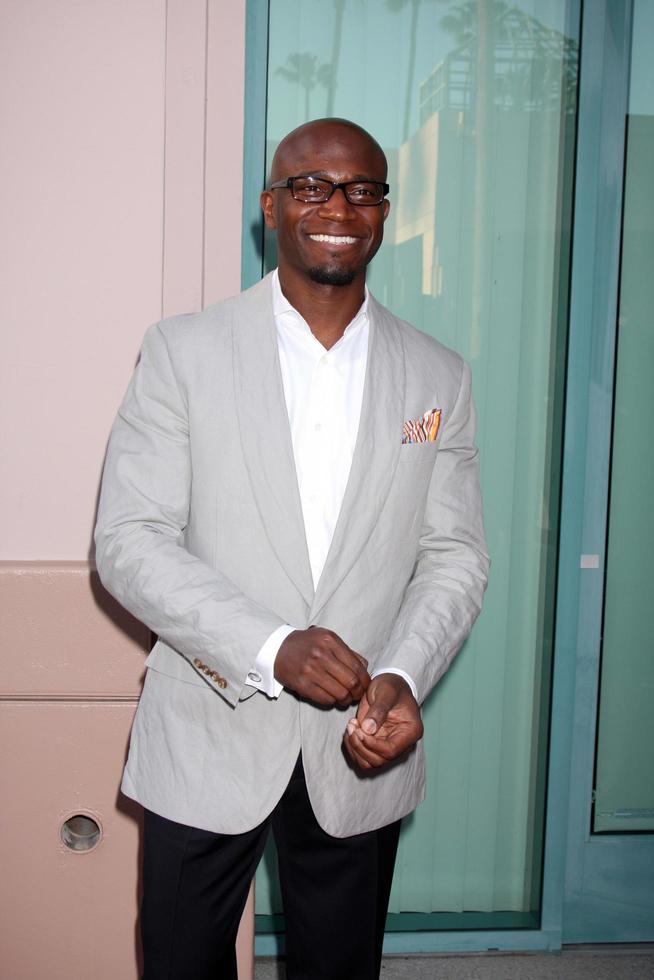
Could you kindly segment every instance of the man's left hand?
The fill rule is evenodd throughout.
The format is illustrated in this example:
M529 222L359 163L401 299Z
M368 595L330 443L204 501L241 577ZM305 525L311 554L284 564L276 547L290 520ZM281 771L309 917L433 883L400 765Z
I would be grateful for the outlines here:
M387 673L378 675L370 683L360 702L356 717L349 721L343 740L350 759L363 771L386 765L411 749L421 738L424 730L419 706L406 682L400 675Z

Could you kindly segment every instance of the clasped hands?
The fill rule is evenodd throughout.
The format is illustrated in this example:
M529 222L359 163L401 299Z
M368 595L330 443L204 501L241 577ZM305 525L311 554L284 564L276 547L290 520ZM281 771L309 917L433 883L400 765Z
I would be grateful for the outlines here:
M363 770L374 769L389 763L413 747L424 733L419 706L405 680L397 674L383 673L371 680L367 670L367 660L348 647L338 635L329 630L318 627L311 627L307 630L296 630L283 641L276 656L274 674L279 682L302 697L323 707L346 706L359 701L357 715L349 720L344 736L345 749L353 763Z

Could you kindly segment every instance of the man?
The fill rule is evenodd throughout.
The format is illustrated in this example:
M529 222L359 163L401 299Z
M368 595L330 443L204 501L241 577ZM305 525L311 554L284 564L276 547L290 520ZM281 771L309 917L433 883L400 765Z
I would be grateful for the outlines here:
M421 802L424 782L420 704L450 664L479 611L487 570L479 497L469 372L458 356L392 316L365 291L365 272L381 242L388 209L385 156L371 136L350 122L331 118L302 125L283 140L274 156L270 186L260 197L266 226L277 231L279 269L247 292L196 315L172 318L151 328L112 434L105 471L96 539L98 568L107 589L157 634L132 735L122 790L145 806L143 934L146 979L235 977L233 943L247 891L272 823L277 845L287 927L288 980L371 980L379 975L383 930L401 817Z

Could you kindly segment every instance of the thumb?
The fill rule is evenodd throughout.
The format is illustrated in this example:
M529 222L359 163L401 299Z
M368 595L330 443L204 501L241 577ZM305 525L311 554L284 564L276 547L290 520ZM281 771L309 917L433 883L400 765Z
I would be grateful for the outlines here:
M391 692L377 693L376 689L373 682L368 689L367 696L369 707L365 718L360 725L365 734L374 735L386 720L388 713L392 706L394 701Z

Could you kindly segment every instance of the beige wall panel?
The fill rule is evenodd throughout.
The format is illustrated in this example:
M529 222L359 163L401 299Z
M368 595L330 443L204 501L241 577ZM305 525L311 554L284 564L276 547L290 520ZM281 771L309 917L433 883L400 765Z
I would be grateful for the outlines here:
M245 1L226 3L221 0L208 0L206 154L204 256L204 305L239 292L241 280L241 245L243 169L245 46Z
M36 702L0 702L0 759L3 830L0 846L0 863L4 885L0 891L0 919L2 923L2 976L16 980L71 980L88 976L94 980L132 980L138 977L139 950L137 926L140 835L139 807L117 793L135 705L111 703L50 703ZM60 838L62 823L76 813L91 816L101 828L101 839L91 851L73 852ZM253 976L253 908L251 895L237 940L240 980Z
M106 594L88 565L99 480L107 435L133 368L145 328L166 313L192 309L239 290L240 262L245 0L92 0L4 0L0 36L0 115L2 119L0 206L0 438L3 448L0 464L0 607L2 636L0 714L5 761L3 793L4 837L2 915L13 959L1 971L12 979L134 977L138 826L115 800L149 635ZM73 807L95 809L106 833L97 849L85 855L66 852L57 837L60 818ZM249 905L239 935L240 980L252 976L252 909ZM210 192L204 179L207 165L211 170Z
M0 184L0 322L3 328L0 355L1 442L0 511L3 515L0 557L11 559L82 559L88 556L98 482L108 430L131 372L145 326L161 316L164 138L165 0L56 0L5 0L0 35L0 107L3 180Z
M0 738L2 761L3 832L0 854L4 885L0 892L0 917L3 923L3 975L14 980L62 979L89 977L99 980L129 980L136 977L137 857L140 831L135 811L123 798L117 801L117 793L134 707L129 704L4 703L0 704ZM102 827L102 837L96 848L85 853L72 852L60 841L60 824L74 813L89 813Z
M97 0L83 5L75 0L5 0L0 35L0 116L2 120L0 206L0 427L3 452L0 461L0 558L11 560L82 560L89 556L98 484L107 436L134 365L145 328L166 313L191 310L238 291L240 281L245 1L241 0Z
M205 89L206 85L206 0L168 0L166 50L165 153L164 246L163 316L200 310L202 306L204 178Z
M14 696L65 697L139 697L145 656L150 647L150 631L130 616L104 590L95 571L85 563L66 562L34 563L0 562L0 628L4 652L0 669L0 697Z

